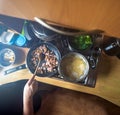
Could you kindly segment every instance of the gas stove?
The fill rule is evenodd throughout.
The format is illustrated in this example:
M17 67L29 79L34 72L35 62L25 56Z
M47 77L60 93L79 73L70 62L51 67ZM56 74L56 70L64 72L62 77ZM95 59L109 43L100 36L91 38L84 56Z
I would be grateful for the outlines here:
M92 47L91 47L86 50L76 50L72 48L69 41L71 37L66 35L62 35L55 32L46 28L34 21L17 18L3 15L0 15L0 21L4 23L6 26L10 27L20 33L24 31L24 36L26 37L27 41L25 45L21 47L29 48L33 47L33 45L43 42L47 42L51 43L56 46L59 50L61 54L61 56L63 56L68 53L71 52L77 52L82 54L85 56L89 63L90 68L89 72L87 76L83 81L75 83L77 84L91 87L95 87L96 81L97 80L98 66L100 55L101 54L100 41L102 40L102 36L100 33L94 34L91 33L89 36L92 38L93 43ZM61 26L51 25L58 29L67 31L72 32L76 32L80 30L74 29L73 29ZM51 76L51 78L56 79L63 80L62 76L59 75L59 74L55 74L57 75ZM19 21L19 25L18 23Z

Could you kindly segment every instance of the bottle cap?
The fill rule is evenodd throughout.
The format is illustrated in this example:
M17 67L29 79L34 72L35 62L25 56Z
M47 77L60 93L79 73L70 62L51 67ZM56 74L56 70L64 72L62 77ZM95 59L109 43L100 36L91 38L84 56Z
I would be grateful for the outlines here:
M26 39L23 35L19 34L15 34L14 37L16 38L15 41L15 45L20 46L24 46L26 42Z

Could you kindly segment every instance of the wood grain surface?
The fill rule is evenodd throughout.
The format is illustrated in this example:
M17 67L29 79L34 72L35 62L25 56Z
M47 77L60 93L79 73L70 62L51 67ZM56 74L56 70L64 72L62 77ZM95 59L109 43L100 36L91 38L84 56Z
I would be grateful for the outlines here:
M120 37L120 31L119 33L120 27L120 12L119 14L120 8L120 1L118 0L11 0L13 1L7 0L0 0L0 13L18 17L22 18L33 19L33 17L38 16L36 17L44 18L49 20L54 21L58 23L72 26L76 28L85 29L87 30L98 29L104 30L106 34L118 37Z
M0 0L0 13L3 14L22 18L31 19L36 16L42 18L57 22L57 23L62 24L68 25L76 28L90 30L95 29L99 29L103 30L107 33L106 34L118 37L120 37L120 12L119 14L120 8L120 1L118 0L65 0L11 0L13 1L7 0ZM36 77L37 80L46 83L70 89L77 91L83 92L96 95L101 97L115 104L120 106L120 61L115 57L109 57L105 55L103 55L101 59L102 60L99 66L99 70L97 82L95 88L93 88L82 86L56 79L46 78ZM31 77L33 75L26 69L17 72L4 77L0 76L0 84L4 84L10 82L12 82L23 79L27 79Z

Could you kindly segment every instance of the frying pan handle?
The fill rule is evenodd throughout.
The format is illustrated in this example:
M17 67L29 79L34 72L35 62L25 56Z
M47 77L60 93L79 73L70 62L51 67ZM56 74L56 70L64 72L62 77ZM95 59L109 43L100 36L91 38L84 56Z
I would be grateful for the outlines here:
M14 72L22 69L26 69L26 64L22 64L24 65L20 65L16 67L9 69L4 71L4 75L6 75Z

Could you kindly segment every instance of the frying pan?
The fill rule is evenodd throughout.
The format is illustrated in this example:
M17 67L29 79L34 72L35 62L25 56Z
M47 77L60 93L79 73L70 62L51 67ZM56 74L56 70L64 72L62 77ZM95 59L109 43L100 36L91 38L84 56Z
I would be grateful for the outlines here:
M27 55L26 61L27 67L31 73L34 73L35 72L35 68L33 66L33 62L32 64L31 58L33 58L32 52L37 48L44 45L51 51L55 54L58 61L58 64L61 59L61 55L59 51L56 46L55 47L52 43L44 42L43 42L35 45L31 48L30 49ZM50 72L46 72L42 74L38 73L36 73L37 76L44 77L49 77L54 75L58 72L56 67L56 71ZM41 64L42 62L43 61L45 60L41 60Z

